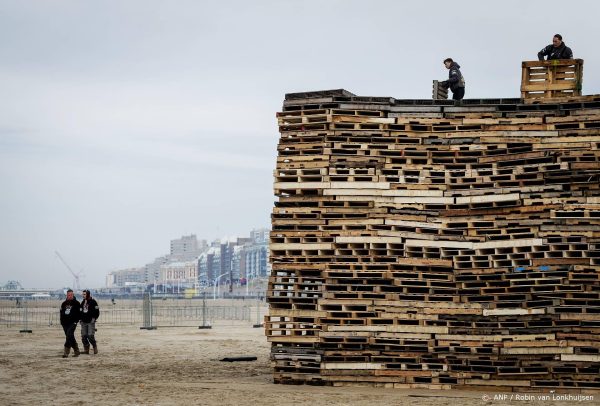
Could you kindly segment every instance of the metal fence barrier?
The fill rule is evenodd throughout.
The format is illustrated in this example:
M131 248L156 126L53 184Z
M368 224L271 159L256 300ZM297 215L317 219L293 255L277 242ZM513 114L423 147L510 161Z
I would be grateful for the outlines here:
M209 300L200 303L184 304L163 303L163 301L154 299L149 307L144 307L143 302L129 308L117 308L106 306L100 306L101 313L97 325L178 326L198 326L204 323L213 324L214 321L240 321L256 323L262 323L262 319L267 311L267 306L263 301L249 300L243 303L233 300L229 303L223 304L221 300L214 304ZM0 328L6 327L10 328L28 326L28 328L60 326L59 306L26 306L13 306L0 305Z

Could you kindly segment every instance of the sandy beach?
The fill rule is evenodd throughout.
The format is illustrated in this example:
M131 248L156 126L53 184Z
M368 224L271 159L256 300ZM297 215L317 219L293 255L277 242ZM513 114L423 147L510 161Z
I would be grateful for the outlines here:
M149 331L130 326L120 327L98 325L99 354L62 359L63 332L57 328L34 328L32 334L19 333L17 329L0 329L0 403L4 405L29 405L34 404L83 405L89 402L99 405L319 405L455 405L510 404L547 405L574 404L560 401L520 401L514 402L482 401L482 392L453 391L409 390L365 387L331 387L276 385L272 383L269 361L269 346L263 330L241 322L229 321L215 324L211 330L201 330L192 327L176 328L161 328ZM258 360L251 362L220 362L221 358L233 356L256 356Z

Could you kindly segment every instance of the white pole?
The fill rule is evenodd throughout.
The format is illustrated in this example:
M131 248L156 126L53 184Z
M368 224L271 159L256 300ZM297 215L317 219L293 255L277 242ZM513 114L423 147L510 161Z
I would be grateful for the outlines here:
M213 300L216 299L216 296L220 295L220 283L217 287L217 284L220 278L228 274L226 273L224 273L214 279L213 292Z

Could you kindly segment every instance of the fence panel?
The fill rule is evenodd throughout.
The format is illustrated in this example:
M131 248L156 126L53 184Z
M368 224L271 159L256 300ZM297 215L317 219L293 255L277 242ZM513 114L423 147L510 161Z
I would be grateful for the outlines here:
M155 299L150 302L150 308L145 308L142 301L136 301L132 307L123 307L100 306L101 313L97 325L145 325L151 316L153 326L190 326L206 324L212 324L216 321L242 321L256 323L261 323L267 308L264 302L252 301L241 302L234 300L225 304L221 301L206 300L204 305L200 302L179 304L176 300L170 303ZM38 303L31 306L24 304L17 306L13 304L0 304L0 328L6 327L10 328L21 327L25 326L25 316L29 327L45 327L60 326L60 319L58 306L45 306Z

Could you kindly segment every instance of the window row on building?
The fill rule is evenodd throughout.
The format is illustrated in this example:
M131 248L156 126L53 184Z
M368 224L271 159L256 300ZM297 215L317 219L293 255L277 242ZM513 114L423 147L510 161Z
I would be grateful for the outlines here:
M269 237L269 229L260 229L251 231L249 238L241 238L217 240L208 245L205 240L199 242L194 234L171 241L170 254L156 259L152 262L142 267L125 269L111 272L106 276L106 287L122 287L140 285L200 286L211 286L216 283L225 284L244 284L253 279L266 278L270 272L268 257L269 253L268 243Z

